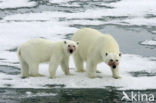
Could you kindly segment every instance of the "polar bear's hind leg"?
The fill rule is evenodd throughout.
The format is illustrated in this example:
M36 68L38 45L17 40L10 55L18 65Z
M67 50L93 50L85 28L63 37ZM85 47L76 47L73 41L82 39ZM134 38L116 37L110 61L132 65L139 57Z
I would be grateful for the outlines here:
M39 74L39 64L37 63L32 63L30 64L29 65L29 76L36 77L41 76L43 75Z
M21 66L21 78L25 78L29 76L29 67L26 61L22 58L21 53L20 47L18 50L18 54L17 52L18 56Z
M95 62L87 61L86 68L87 72L87 76L90 78L96 78L96 70L97 64L93 63Z
M24 60L20 60L20 63L22 67L21 70L21 77L24 78L28 77L29 75L29 69L28 65Z

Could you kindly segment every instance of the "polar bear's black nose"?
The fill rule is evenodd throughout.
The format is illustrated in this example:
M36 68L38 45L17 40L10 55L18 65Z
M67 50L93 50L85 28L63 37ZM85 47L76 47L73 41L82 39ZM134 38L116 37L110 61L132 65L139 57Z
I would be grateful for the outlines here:
M116 67L116 65L115 65L112 66L114 70Z
M74 52L72 51L74 50L70 49L70 53Z

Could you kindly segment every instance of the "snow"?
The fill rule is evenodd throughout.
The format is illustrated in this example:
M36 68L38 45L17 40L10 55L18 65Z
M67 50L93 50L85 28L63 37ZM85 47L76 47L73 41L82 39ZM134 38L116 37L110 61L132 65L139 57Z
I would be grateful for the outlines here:
M76 28L68 27L68 24L61 22L57 22L57 20L52 20L54 21L46 22L14 22L1 22L0 25L0 34L3 34L1 35L0 46L1 46L0 50L4 50L16 47L20 45L23 42L32 38L43 37L48 38L52 38L54 40L61 38L63 39L62 35L60 38L59 34L66 34L75 32L77 30ZM5 42L8 41L10 42ZM15 41L16 40L18 41Z
M76 1L74 0L49 0L50 3L66 3L70 1Z
M99 10L104 12L102 14L108 15L112 14L110 15L120 15L124 16L122 15L138 16L143 16L147 13L156 13L155 7L156 3L156 1L154 0L148 0L148 3L147 0L121 0L122 1L114 2L109 4L104 2L102 2L98 5L104 5L114 7L114 9L107 9L109 10L99 9ZM69 3L71 4L68 3L72 1L78 2L80 1L72 0L49 0L50 3L56 3L62 5L62 3L65 4L63 3L71 5L73 4ZM95 10L91 10L97 12L97 10L93 9ZM85 1L87 0L82 0Z
M5 84L11 84L11 88L50 88L45 85L54 85L56 84L61 85L65 85L65 88L104 88L107 86L120 87L120 89L148 89L146 88L154 89L156 86L156 81L154 81L156 78L156 76L149 76L151 77L145 76L135 77L130 74L129 72L138 72L145 71L149 73L152 72L156 72L155 68L156 66L156 62L154 61L152 61L148 58L142 57L137 55L125 54L124 53L120 66L120 71L122 78L120 79L115 79L111 77L111 71L109 67L106 64L102 63L98 65L98 70L102 73L97 73L97 76L102 76L102 78L98 78L92 79L88 78L85 73L80 73L76 72L74 64L72 59L71 57L70 64L70 70L72 75L66 76L62 71L60 67L57 69L56 78L54 79L50 79L49 77L48 68L48 64L41 64L40 67L40 73L46 76L44 77L30 77L25 79L21 79L20 76L21 75L9 75L4 73L0 73L0 80L1 82L0 87L5 87ZM7 79L7 78L11 78L12 80ZM18 66L19 68L19 65L15 65ZM140 85L142 86L137 86Z
M109 4L112 5L114 8L115 6L115 8L112 13L112 14L114 13L120 15L134 16L134 17L138 16L136 17L142 17L146 15L147 14L149 14L156 13L155 4L156 6L156 1L154 0L148 0L148 3L147 0L121 0L121 1Z
M50 3L55 4L59 4L60 6L71 7L81 7L81 5L75 2L76 3L70 3L69 5L69 2L75 1L77 0L49 0ZM82 0L84 1L86 0Z
M30 7L38 5L36 3L36 2L31 1L27 0L0 0L0 9L11 8L25 7Z
M27 93L26 91L26 96L23 97L25 98L26 97L30 97L43 96L56 96L58 94L50 93L45 93L47 92L43 93L33 93L28 91Z
M156 46L156 41L154 40L146 40L140 43L144 45Z
M98 24L102 24L109 23L113 24L118 23L121 25L124 25L128 23L130 25L139 25L137 26L145 25L152 26L156 24L155 19L156 18L145 18L147 15L156 14L156 10L155 7L156 1L154 0L149 0L151 1L147 3L146 0L137 0L139 1L133 0L123 0L115 3L107 4L109 7L109 5L115 7L112 9L103 9L99 8L93 9L87 9L86 11L82 12L71 13L59 12L53 11L55 12L47 12L47 11L39 13L32 13L18 14L10 16L4 18L4 20L50 20L54 18L57 19L61 18L70 19L73 21L78 18L80 19L81 17L80 23L83 23L83 19L90 18L95 19L94 22L98 22ZM99 18L108 17L110 16L119 18L125 16L129 17L124 19L125 20L120 20L106 19L106 22L97 20ZM94 20L90 20L91 23Z
M90 15L92 15L91 19L92 18L98 18L103 16L103 13L102 15L100 10L98 15L98 13L97 10L95 15L94 12L96 11L88 10L85 12L71 13L61 12L59 11L55 12L57 11L52 12L46 11L39 13L32 13L18 14L12 15L4 18L4 20L35 20L33 19L38 20L50 20L52 18L61 18L65 17L66 18L71 18L69 19L74 18L72 19L77 18L90 18Z

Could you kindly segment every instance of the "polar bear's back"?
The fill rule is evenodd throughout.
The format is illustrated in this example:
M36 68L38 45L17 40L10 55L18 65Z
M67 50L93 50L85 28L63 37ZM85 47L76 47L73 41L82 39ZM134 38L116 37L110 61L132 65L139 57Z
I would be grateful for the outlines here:
M28 41L21 45L21 47L25 48L28 47L29 47L29 50L32 46L32 49L37 50L39 50L35 52L39 52L40 49L40 51L45 50L50 46L52 46L53 42L49 40L40 38L35 38L37 39L32 39Z
M119 46L117 42L111 35L107 34L102 36L104 37L102 38L104 38L102 42L101 41L101 45L103 46L104 51L111 53L119 53ZM102 43L103 43L103 44L102 45Z
M36 60L34 59L39 58L38 60L40 61L41 60L45 61L49 59L48 57L50 57L50 56L53 51L51 48L53 46L53 42L52 42L49 40L39 38L35 39L32 39L28 41L21 45L18 49L18 51L20 51L21 56L27 58L28 54L30 57L35 57L31 59Z
M82 59L86 61L88 57L88 56L92 55L92 53L93 51L98 49L101 48L101 50L99 50L100 53L103 48L105 50L103 51L114 52L118 52L119 50L118 45L115 39L110 35L103 34L100 32L94 29L88 28L84 28L82 29L81 29L74 34L72 38L72 40L77 41L81 42L80 43L79 48L77 51L77 52ZM98 54L98 51L95 52Z
M103 35L103 34L98 31L94 29L88 28L84 28L79 30L73 35L72 40L77 41L79 41L80 42L79 47L80 49L77 50L77 54L78 52L82 59L83 58L85 60L87 60L87 55L89 55L90 51L90 50L96 42L99 37Z

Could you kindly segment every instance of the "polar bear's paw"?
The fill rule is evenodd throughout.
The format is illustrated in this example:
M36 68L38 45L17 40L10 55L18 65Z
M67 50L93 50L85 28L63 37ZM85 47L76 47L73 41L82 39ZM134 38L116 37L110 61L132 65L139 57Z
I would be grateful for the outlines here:
M88 77L92 79L96 78L96 75L93 75L87 74Z
M40 74L31 74L28 76L35 77L44 77L44 75Z
M85 72L85 70L83 69L78 69L77 72Z
M39 77L44 77L44 75L40 74L36 75Z
M98 70L96 70L96 73L102 73Z
M65 75L69 76L73 76L75 75L71 73L69 73Z
M117 79L122 78L118 75L113 75L113 78Z
M24 79L28 77L29 76L21 76L22 79Z
M97 75L97 78L103 78L103 76Z
M56 78L56 76L50 76L51 80L52 79Z

